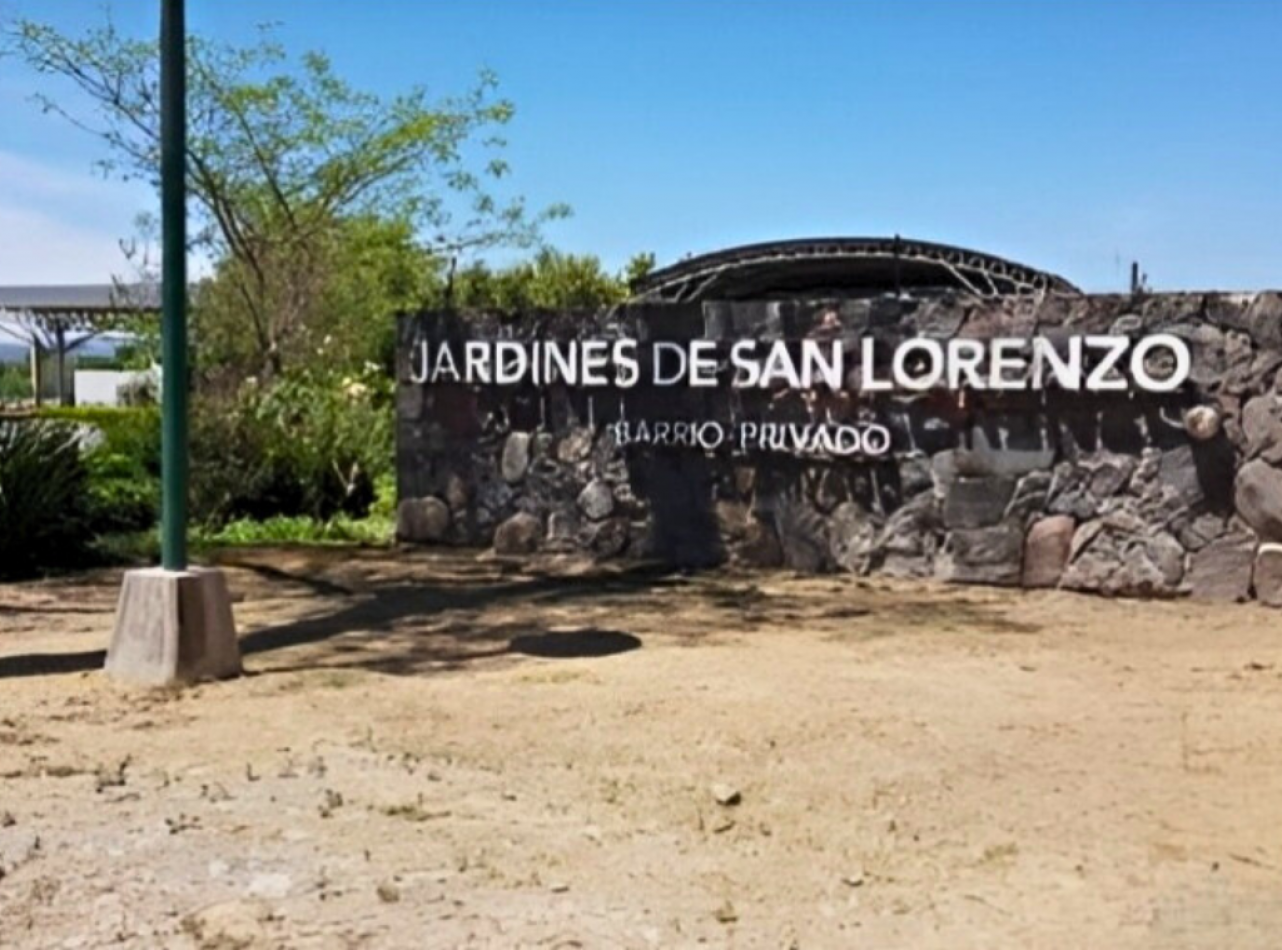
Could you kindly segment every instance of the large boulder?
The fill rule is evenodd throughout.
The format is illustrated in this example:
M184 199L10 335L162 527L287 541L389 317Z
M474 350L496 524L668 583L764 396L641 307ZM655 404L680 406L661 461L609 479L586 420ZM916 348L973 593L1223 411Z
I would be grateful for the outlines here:
M1202 500L1205 494L1192 444L1183 444L1162 452L1158 465L1157 477L1160 482L1173 488L1184 500L1186 504L1192 505Z
M587 547L599 558L609 558L618 556L626 549L629 539L629 524L627 519L622 517L614 517L591 524L584 530Z
M500 461L500 471L504 480L509 483L519 482L524 477L529 466L531 454L531 437L529 433L523 432L511 432L505 441Z
M783 552L783 559L786 566L802 573L817 573L828 569L831 563L827 533L827 520L813 505L801 498L790 495L783 495L776 499L773 512L775 529Z
M541 520L535 515L525 512L519 512L498 525L495 531L493 546L495 553L501 555L519 555L533 553L538 549L543 538L543 526Z
M1191 595L1196 599L1230 601L1243 601L1249 598L1255 556L1255 541L1243 532L1225 535L1212 541L1192 556L1189 573L1189 587Z
M1023 530L1018 524L1008 523L989 527L956 529L948 534L937 564L937 573L942 579L952 582L1003 585L1016 585L1020 582L1023 542Z
M611 514L614 508L614 497L609 485L601 479L594 479L586 486L578 496L577 502L580 509L589 519L596 521L606 518Z
M1282 472L1262 459L1255 459L1248 462L1238 470L1234 487L1234 501L1237 512L1262 540L1278 542L1282 540Z
M590 454L593 444L593 431L585 427L578 427L569 432L557 445L556 456L562 463L572 463L586 460Z
M773 528L769 523L754 517L747 521L742 540L732 549L736 560L748 566L767 568L780 567L784 561L783 549Z
M867 573L870 567L878 532L878 525L860 505L854 502L843 502L831 514L829 522L829 538L832 557L838 566L848 571L861 574Z
M1069 558L1075 526L1073 518L1063 515L1054 515L1037 521L1031 526L1025 539L1021 582L1024 587L1055 587L1059 582Z
M397 539L413 543L428 543L443 540L448 532L451 520L451 514L448 504L436 497L430 497L404 499L397 505L396 526Z
M1181 592L1185 569L1185 552L1178 540L1165 531L1154 528L1132 512L1120 510L1082 524L1074 532L1068 564L1060 580L1060 587L1114 596L1171 596Z
M1270 394L1251 399L1242 407L1241 426L1248 457L1261 459L1272 464L1282 462L1282 397Z
M1273 607L1282 607L1282 544L1269 542L1260 545L1255 557L1253 575L1253 585L1256 597L1260 602Z
M1246 310L1245 323L1251 335L1259 346L1273 349L1282 348L1282 293L1272 291L1258 293Z
M878 535L874 555L880 573L894 577L916 577L929 576L933 570L933 560L936 553L941 527L937 504L933 493L922 493L892 513Z

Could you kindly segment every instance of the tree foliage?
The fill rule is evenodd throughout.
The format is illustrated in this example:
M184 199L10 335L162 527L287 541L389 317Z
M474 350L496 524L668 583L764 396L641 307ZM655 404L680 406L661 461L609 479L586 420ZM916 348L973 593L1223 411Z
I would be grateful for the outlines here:
M497 245L532 246L544 221L567 213L560 205L530 214L521 198L499 199L490 189L508 174L500 132L514 116L512 103L498 95L495 76L483 72L475 86L461 96L434 98L422 87L388 98L354 88L336 74L328 57L311 51L293 61L269 30L253 45L240 48L191 36L188 49L188 188L194 203L192 239L220 263L218 277L234 295L249 349L265 374L279 373L289 348L315 318L318 301L333 290L325 278L336 248L355 220L391 221L440 258ZM102 166L109 174L158 184L160 108L157 41L123 36L110 20L75 37L33 20L18 20L6 29L6 45L38 73L65 78L90 100L91 114L83 115L46 95L37 96L42 107L99 136L108 148Z
M455 274L444 290L443 298L433 303L464 308L492 308L509 312L531 309L590 309L620 303L628 297L631 283L653 266L653 256L648 254L635 255L620 275L609 274L594 255L575 255L543 247L532 259L494 270L482 263L475 263Z

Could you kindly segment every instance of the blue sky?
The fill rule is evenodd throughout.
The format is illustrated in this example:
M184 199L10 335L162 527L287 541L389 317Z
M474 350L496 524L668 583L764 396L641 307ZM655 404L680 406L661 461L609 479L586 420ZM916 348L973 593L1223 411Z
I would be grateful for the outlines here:
M597 253L611 268L648 249L663 262L736 243L820 234L899 234L974 247L1055 271L1089 290L1123 290L1129 259L1139 258L1157 289L1282 288L1282 2L1133 2L740 0L463 0L403 3L390 0L188 0L190 27L229 40L249 40L257 23L280 22L280 36L292 49L322 48L353 83L388 94L420 82L443 94L465 89L481 66L494 68L519 111L509 133L514 186L534 204L566 201L576 214L548 230L550 242L569 251ZM121 268L117 241L152 200L143 188L101 182L91 171L97 144L26 102L37 81L12 62L0 61L0 282L100 281ZM22 13L70 27L102 16L99 0L0 0L0 16ZM154 32L156 0L117 0L111 5L119 25Z

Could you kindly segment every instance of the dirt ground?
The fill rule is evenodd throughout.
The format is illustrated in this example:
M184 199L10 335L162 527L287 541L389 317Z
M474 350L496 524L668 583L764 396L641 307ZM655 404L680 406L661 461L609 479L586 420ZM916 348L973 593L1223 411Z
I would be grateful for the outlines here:
M549 563L519 569L465 554L262 550L225 555L248 675L179 691L122 688L99 673L120 577L112 572L0 587L0 947L371 947L1277 948L1282 930L1282 614L1253 606L1146 603L832 577L717 572L694 576Z

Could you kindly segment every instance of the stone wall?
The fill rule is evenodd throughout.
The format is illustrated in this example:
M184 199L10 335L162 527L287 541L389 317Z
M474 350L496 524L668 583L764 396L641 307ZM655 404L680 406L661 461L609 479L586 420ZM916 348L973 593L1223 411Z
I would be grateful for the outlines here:
M584 550L600 557L646 557L695 567L720 562L944 579L955 582L1064 588L1110 594L1282 600L1282 295L1264 293L978 298L959 296L632 306L601 314L529 314L510 320L491 314L402 316L398 406L399 535L406 541L492 546L502 554ZM409 381L411 346L419 339L559 338L723 339L875 338L879 349L920 334L943 338L1105 333L1136 335L1160 331L1186 338L1192 353L1191 382L1177 394L990 393L858 394L843 397L716 390L639 389L591 396L581 390L415 385ZM808 420L816 417L877 421L891 429L893 451L879 460L808 460L789 456L614 445L608 424L621 417Z

